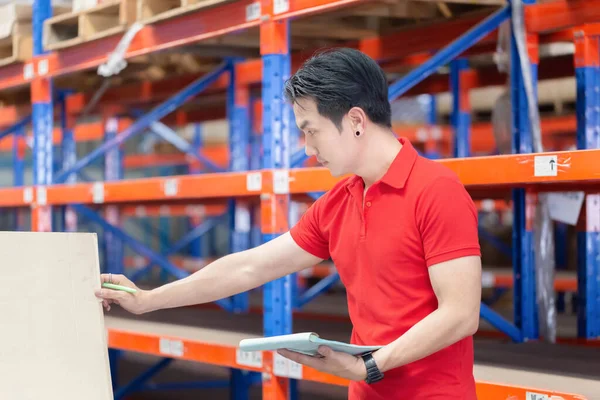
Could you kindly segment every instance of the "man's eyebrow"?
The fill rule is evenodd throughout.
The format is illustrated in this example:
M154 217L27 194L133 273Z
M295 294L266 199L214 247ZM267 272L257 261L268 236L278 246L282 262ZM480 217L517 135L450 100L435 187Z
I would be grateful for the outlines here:
M300 125L299 128L300 130L304 130L309 124L309 121L308 120L304 120Z

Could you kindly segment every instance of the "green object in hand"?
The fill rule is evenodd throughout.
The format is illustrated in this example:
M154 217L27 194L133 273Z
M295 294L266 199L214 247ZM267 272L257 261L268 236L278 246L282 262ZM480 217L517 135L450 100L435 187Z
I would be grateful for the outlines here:
M136 293L137 291L136 289L130 288L125 286L108 283L103 283L102 285L103 287L111 289L124 291L130 293Z

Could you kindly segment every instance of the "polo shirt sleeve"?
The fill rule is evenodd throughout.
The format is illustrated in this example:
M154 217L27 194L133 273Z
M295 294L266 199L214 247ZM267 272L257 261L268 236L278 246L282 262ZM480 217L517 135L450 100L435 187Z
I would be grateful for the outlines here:
M295 242L304 250L311 254L324 260L330 258L329 249L329 242L328 237L321 229L322 223L321 216L326 205L327 193L316 200L300 218L298 222L290 229L290 234Z
M457 258L474 255L481 256L478 232L478 213L473 201L461 182L455 177L439 177L424 190L419 199L416 210L417 223L421 236L424 252L427 267Z

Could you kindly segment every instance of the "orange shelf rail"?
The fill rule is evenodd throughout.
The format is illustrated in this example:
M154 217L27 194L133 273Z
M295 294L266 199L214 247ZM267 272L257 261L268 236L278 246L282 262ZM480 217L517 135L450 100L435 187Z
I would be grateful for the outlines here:
M165 357L170 357L215 365L252 371L272 373L276 376L285 377L294 377L311 381L342 386L347 386L349 381L305 366L296 364L294 368L283 368L280 372L274 362L274 353L266 351L256 352L250 356L240 352L238 348L234 346L211 343L177 337L167 337L158 335L108 328L108 344L110 348L127 351L131 351ZM518 387L487 382L477 382L477 394L480 399L525 399L528 391L539 395L558 396L564 400L581 400L586 398L575 394L563 393L535 388Z
M326 168L300 168L287 171L257 171L230 173L190 175L105 182L66 184L38 188L34 192L34 202L39 205L64 205L74 203L96 204L158 201L169 202L181 200L255 196L265 193L286 192L292 194L327 191L344 177L333 177ZM456 173L465 186L473 193L482 188L490 189L524 187L539 191L562 190L575 187L579 189L600 185L600 172L596 167L600 154L600 149L569 151L438 160ZM24 199L24 192L30 188L0 189L0 206L15 206L28 204ZM490 191L483 193L489 197ZM279 182L274 187L273 181Z

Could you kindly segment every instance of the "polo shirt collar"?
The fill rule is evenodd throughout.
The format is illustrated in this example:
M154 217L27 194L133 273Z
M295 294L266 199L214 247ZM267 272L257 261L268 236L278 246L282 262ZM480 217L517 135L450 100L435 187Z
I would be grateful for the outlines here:
M408 178L411 172L418 155L416 150L408 139L402 137L398 139L403 146L393 161L385 175L379 181L397 189L402 189L405 185ZM362 181L361 177L354 175L347 183L348 188L349 188Z
M405 138L400 138L399 140L403 147L399 152L390 166L388 170L381 180L384 183L395 188L400 189L404 187L411 172L414 164L417 158L417 153L410 141Z

